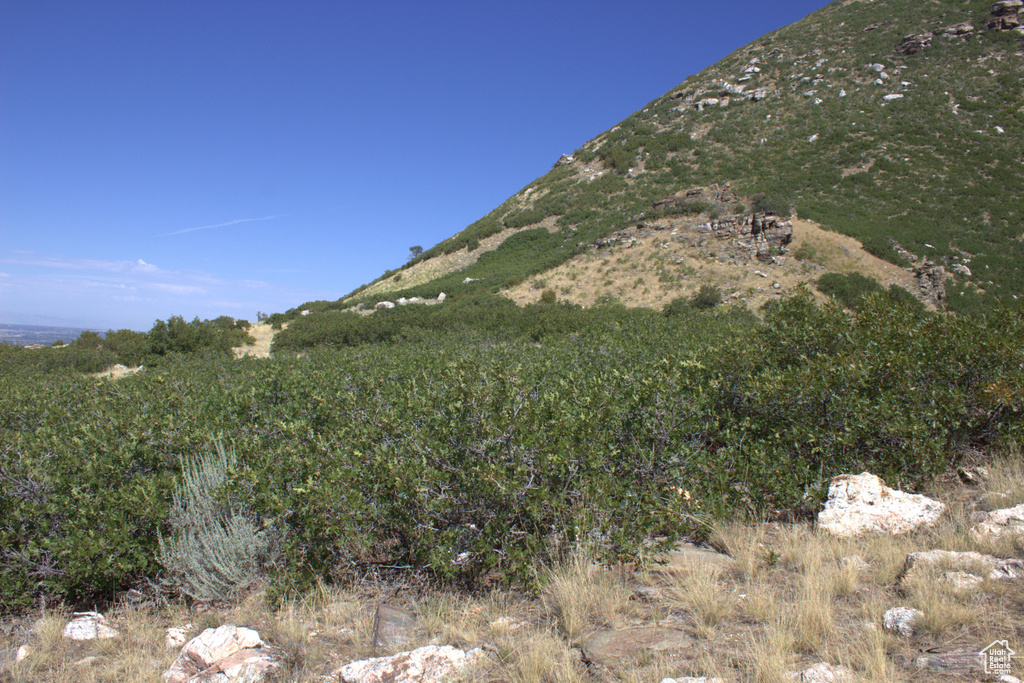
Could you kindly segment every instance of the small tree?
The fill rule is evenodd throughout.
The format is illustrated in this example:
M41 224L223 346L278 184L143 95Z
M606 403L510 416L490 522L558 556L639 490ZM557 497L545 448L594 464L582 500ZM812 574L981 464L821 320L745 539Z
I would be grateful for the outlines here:
M410 247L409 252L410 252L409 256L409 260L412 260L420 256L424 252L423 247L419 245L414 246Z

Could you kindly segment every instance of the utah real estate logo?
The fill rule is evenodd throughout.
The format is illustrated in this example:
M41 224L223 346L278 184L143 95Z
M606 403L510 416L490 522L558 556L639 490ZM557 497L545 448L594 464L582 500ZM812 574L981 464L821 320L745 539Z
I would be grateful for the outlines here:
M1010 675L1011 669L1011 659L1015 653L1009 646L1007 640L994 641L981 651L984 663L985 673L991 675Z

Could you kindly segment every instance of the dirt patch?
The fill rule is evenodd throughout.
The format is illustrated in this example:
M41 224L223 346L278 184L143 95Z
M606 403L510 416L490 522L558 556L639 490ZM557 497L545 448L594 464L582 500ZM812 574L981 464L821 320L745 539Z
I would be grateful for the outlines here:
M766 302L794 292L803 285L810 285L826 272L857 273L874 278L886 287L894 284L913 292L917 291L912 273L872 255L854 238L828 231L808 220L793 219L793 241L778 263L764 263L754 260L742 263L726 257L722 244L714 239L703 239L686 228L707 218L700 217L676 221L665 221L664 229L653 231L631 244L594 249L503 293L521 305L537 302L545 289L552 289L559 299L586 306L615 300L627 306L659 309L677 297L691 297L704 285L716 286L722 291L726 302L739 303L756 311Z
M248 330L248 334L255 339L255 343L234 348L233 351L235 358L240 358L246 356L252 356L258 358L264 358L269 357L272 342L277 330L272 329L271 325L267 323L259 323L254 325Z

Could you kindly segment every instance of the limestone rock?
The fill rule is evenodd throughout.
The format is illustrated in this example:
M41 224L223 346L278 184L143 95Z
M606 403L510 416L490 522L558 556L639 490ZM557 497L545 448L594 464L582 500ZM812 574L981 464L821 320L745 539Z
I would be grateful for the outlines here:
M886 629L898 631L902 635L909 637L913 635L915 622L923 616L922 612L916 609L901 606L890 609L883 615L883 625Z
M333 673L338 676L346 683L432 683L453 678L484 656L482 650L476 649L468 652L449 646L426 646L421 648L389 657L381 657L353 662L342 667Z
M163 683L254 683L263 679L266 673L280 666L279 660L266 650L258 632L251 629L227 625L207 630L187 643L174 663L163 675Z
M976 535L1000 537L1007 534L1014 535L1024 535L1024 504L1013 507L995 510L983 515L973 530Z
M901 581L913 581L929 577L929 573L934 574L940 571L945 571L944 577L964 588L980 585L984 578L995 580L1018 578L1024 575L1024 560L1003 560L976 552L960 552L940 550L932 550L923 552L912 552L907 557L901 575ZM975 577L975 581L966 577Z
M118 633L109 626L103 615L95 612L73 613L73 619L63 628L62 637L78 641L99 639L116 637Z
M625 663L630 658L638 656L646 652L677 652L691 647L695 641L685 633L678 630L660 627L642 627L620 630L603 629L598 631L586 638L582 644L582 649L588 661L611 667Z
M382 301L375 304L375 309L391 309L395 307L394 302L388 301Z
M924 525L932 526L942 513L945 507L943 503L917 494L909 494L886 487L880 478L867 472L857 475L841 475L834 478L830 485L828 499L823 510L818 514L818 523L820 528L837 536L846 537L872 532L882 532L895 534L907 532Z

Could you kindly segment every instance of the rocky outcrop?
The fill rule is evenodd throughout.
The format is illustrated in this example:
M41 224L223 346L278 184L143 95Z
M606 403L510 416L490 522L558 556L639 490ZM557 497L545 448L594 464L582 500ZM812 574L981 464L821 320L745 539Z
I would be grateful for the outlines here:
M1010 30L1019 29L1022 25L1022 14L1024 14L1024 2L1021 0L1001 0L994 4L990 10L990 18L985 26L990 30Z
M896 52L909 55L917 53L931 46L933 39L938 37L957 38L969 35L975 32L976 28L971 22L965 21L938 29L904 37L896 46ZM989 30L1020 30L1024 21L1024 0L1000 0L991 7L985 28Z
M915 267L914 276L919 292L919 298L936 307L941 307L946 297L945 289L946 271L942 266L926 260L922 265Z
M715 249L724 256L736 262L746 263L755 259L764 263L780 263L782 256L793 239L793 226L789 218L769 213L756 213L726 216L701 223L680 225L676 222L641 222L636 227L616 232L606 237L595 240L592 244L599 248L618 246L631 246L639 241L651 231L675 230L681 235L688 232L701 241L708 239L718 240Z
M705 187L691 188L682 193L673 194L653 202L654 208L665 208L678 207L687 204L706 204L722 210L743 202L742 198L727 184L721 185L715 184Z
M941 515L945 507L943 503L918 494L909 494L886 487L880 478L867 472L857 475L840 475L832 480L824 509L818 515L818 528L838 536L847 537L876 532L895 534L907 532L922 526L932 526Z

